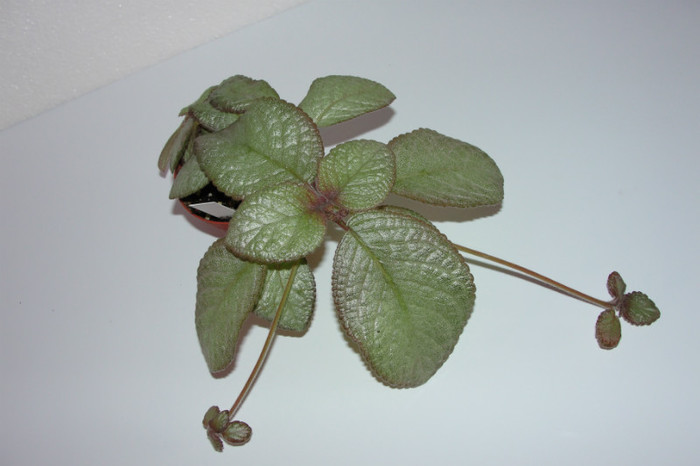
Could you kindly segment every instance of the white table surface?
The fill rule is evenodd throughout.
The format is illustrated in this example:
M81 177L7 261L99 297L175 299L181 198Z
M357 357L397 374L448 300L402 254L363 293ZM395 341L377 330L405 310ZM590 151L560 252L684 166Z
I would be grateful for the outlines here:
M0 133L1 183L5 205L1 231L0 463L8 465L253 464L257 465L512 464L699 464L697 435L700 416L700 313L697 306L700 175L700 5L696 2L586 2L316 0L153 67ZM249 445L214 453L199 422L209 405L230 406L256 358L267 330L256 325L246 331L233 372L221 380L208 375L193 324L196 265L215 235L190 221L167 196L171 179L159 177L155 158L179 120L176 113L209 86L235 73L265 79L287 100L299 103L313 77L350 73L381 81L398 96L391 109L325 133L331 143L355 135L382 141L422 126L482 147L497 161L505 177L506 200L499 212L428 208L423 210L451 239L520 263L604 298L607 273L618 269L630 288L647 292L662 310L662 318L648 329L624 325L619 349L600 351L592 333L598 309L472 260L478 290L475 311L450 359L426 385L397 391L377 383L342 335L331 303L329 278L334 238L312 260L318 285L317 312L304 338L278 337L266 366L239 415L255 429Z

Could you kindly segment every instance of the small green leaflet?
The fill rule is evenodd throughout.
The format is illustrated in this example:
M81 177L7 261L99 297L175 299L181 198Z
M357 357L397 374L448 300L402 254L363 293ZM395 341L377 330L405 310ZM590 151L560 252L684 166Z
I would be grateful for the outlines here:
M621 326L620 321L613 309L608 309L601 312L597 320L595 333L599 346L603 349L612 349L618 346L621 338Z
M229 423L221 435L224 440L229 444L235 446L244 444L248 442L252 435L252 430L247 423L240 421L234 421Z
M280 329L302 332L306 331L311 321L315 302L315 281L312 273L306 261L302 260L297 270L291 290L278 325ZM273 265L268 266L262 293L254 311L255 315L269 321L273 320L280 302L290 274L291 264Z
M495 162L483 151L465 142L448 137L429 129L420 129L398 136L388 143L396 158L396 179L393 189L394 193L413 199L440 206L473 207L499 204L503 199L503 177Z
M649 325L656 321L660 316L660 312L653 301L644 293L635 291L624 295L620 308L621 315L625 320L634 325Z
M316 175L318 161L323 155L323 145L317 129L307 116L296 107L281 100L264 98L253 102L236 123L220 131L198 137L195 142L195 152L201 168L218 189L233 198L239 200L256 191L287 182L310 183Z
M305 185L284 184L273 188L250 195L243 201L230 221L226 239L227 246L239 256L253 261L265 263L279 263L293 261L304 257L320 246L325 234L325 216L320 212L315 212L309 209L313 196Z
M343 327L348 336L357 343L365 359L377 377L388 385L398 387L414 387L426 382L440 367L452 351L472 311L475 295L473 280L465 261L452 245L434 226L415 217L384 210L372 210L352 215L347 221L348 231L342 238L334 257L332 284L334 301Z
M214 373L224 370L234 358L241 326L253 309L262 289L266 270L265 266L240 260L227 250L221 238L213 243L200 262L197 274L197 292L195 318L197 333L204 356L210 371Z
M613 298L618 299L622 299L626 289L626 285L624 281L619 273L614 271L608 277L607 284L607 288L609 293Z
M334 75L317 79L313 81L307 94L298 106L306 112L319 127L324 127L345 121L375 110L388 106L395 98L394 94L381 84L367 79L351 76L342 76Z
M395 169L394 156L385 144L369 140L355 140L340 144L332 149L320 162L318 176L318 186L322 193L332 193L333 197L344 206L351 210L367 209L375 206L384 200L389 193L393 184L395 176Z
M240 445L244 444L250 440L252 434L252 430L249 425L241 421L230 421L230 410L221 411L217 406L212 406L205 414L203 421L203 425L207 432L207 435L214 449L220 453L223 449L223 444L222 440L231 445Z

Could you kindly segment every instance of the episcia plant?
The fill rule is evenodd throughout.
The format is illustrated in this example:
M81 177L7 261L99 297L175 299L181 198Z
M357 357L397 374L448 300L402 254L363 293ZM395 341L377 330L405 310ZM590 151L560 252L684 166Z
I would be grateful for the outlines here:
M621 339L621 318L635 326L652 324L661 314L653 302L643 292L627 292L622 276L613 271L606 280L611 300L596 299L511 262L450 242L426 217L405 208L384 204L390 193L439 206L469 208L501 204L503 197L503 177L495 162L480 148L425 128L399 135L387 143L362 139L340 142L326 153L319 128L331 126L388 106L396 97L380 83L354 76L328 76L315 80L298 106L283 100L267 82L237 75L207 89L197 101L182 110L183 122L166 143L158 161L159 169L175 173L170 198L180 200L191 212L211 221L227 222L226 236L213 242L198 267L195 324L202 352L211 374L225 372L234 359L242 325L252 315L270 322L268 337L249 378L230 409L211 406L202 423L215 450L222 451L224 443L241 446L251 438L251 427L234 417L258 375L278 329L302 333L309 327L315 303L315 279L305 258L323 244L329 222L338 226L343 233L334 254L331 279L333 298L342 329L355 344L377 379L391 387L417 387L431 378L450 355L471 314L475 298L474 280L463 254L473 255L521 272L602 309L595 324L595 336L601 349L614 349Z

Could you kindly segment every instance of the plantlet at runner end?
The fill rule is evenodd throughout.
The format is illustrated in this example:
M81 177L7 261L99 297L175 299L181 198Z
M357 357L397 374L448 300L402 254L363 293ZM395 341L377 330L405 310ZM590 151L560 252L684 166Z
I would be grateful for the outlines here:
M390 193L434 205L468 208L501 204L503 197L503 177L495 162L482 149L427 128L398 135L386 143L364 139L341 142L326 153L319 129L386 107L396 98L385 86L370 80L351 76L328 76L315 80L298 106L283 100L267 82L237 75L207 89L197 101L182 110L183 122L167 142L158 161L159 169L176 173L170 195L207 219L229 222L226 237L213 242L199 264L195 317L196 329L206 363L213 374L224 371L234 359L242 324L252 315L270 321L269 333L259 359L239 396L228 411L212 406L205 414L202 425L217 452L226 444L241 445L249 441L252 429L234 417L259 372L278 328L304 333L310 324L315 302L315 278L305 258L323 244L329 221L344 231L333 258L332 295L343 331L356 345L374 375L390 387L415 387L428 381L450 355L471 314L475 298L474 280L462 253L476 256L518 271L603 309L595 324L595 337L601 349L615 349L621 338L621 318L633 325L649 325L659 318L661 312L643 292L627 292L625 283L616 271L607 278L609 302L591 297L518 265L449 241L429 220L414 211L385 204Z

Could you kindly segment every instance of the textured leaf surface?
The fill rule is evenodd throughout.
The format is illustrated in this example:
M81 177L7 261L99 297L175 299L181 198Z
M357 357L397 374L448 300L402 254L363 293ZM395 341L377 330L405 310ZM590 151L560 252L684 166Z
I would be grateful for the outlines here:
M398 214L415 218L417 220L429 223L431 222L424 216L413 210L406 208L393 205L384 205L377 207L377 211Z
M236 446L244 444L248 442L252 435L252 430L247 423L240 421L234 421L230 423L222 433L222 437L228 444Z
M320 245L325 234L325 218L321 213L310 210L309 206L312 200L312 195L305 186L285 184L249 196L242 203L231 219L226 238L227 245L238 255L257 262L272 263L290 262L306 256Z
M621 276L618 272L612 272L609 276L607 280L607 288L610 295L614 298L621 298L624 294L626 289L626 285Z
M313 120L320 127L329 126L387 106L395 99L394 94L381 84L367 79L351 76L341 76L336 75L319 78L314 80L306 96L299 105Z
M218 433L222 433L226 428L229 423L230 414L229 410L218 411L214 413L211 408L206 414L209 419L208 426L213 432ZM218 406L214 408L218 410Z
M318 176L318 188L325 193L332 193L341 204L352 210L368 209L375 206L384 200L389 193L393 184L395 175L395 166L393 154L385 144L369 140L356 140L337 145L320 161Z
M609 309L602 312L597 319L595 335L599 345L603 349L612 349L618 346L621 338L621 326L620 321L613 309Z
M282 329L300 332L306 331L311 321L313 313L316 293L314 277L306 261L302 260L297 270L292 287L278 325ZM262 294L254 311L256 315L269 321L273 320L282 297L290 274L291 264L268 266Z
M218 131L228 126L237 121L240 115L236 113L222 111L212 106L208 99L210 94L217 86L213 86L207 90L199 100L186 109L190 113L196 118L200 125L210 131Z
M304 113L294 106L281 100L263 99L252 104L236 123L218 132L198 137L195 143L195 151L201 167L219 190L236 199L241 199L254 192L286 182L310 183L316 175L318 161L323 155L323 145L317 129Z
M656 321L660 316L660 312L653 301L645 294L634 291L625 295L620 308L621 314L625 320L634 325L649 325Z
M206 412L202 421L204 428L216 430L213 424L221 411L218 406L211 406Z
M377 377L389 385L399 387L417 386L427 381L440 367L452 351L471 313L475 296L473 280L466 263L449 241L430 224L411 217L387 211L373 210L352 215L348 221L349 230L342 239L336 251L333 268L333 294L339 316L345 331L358 345L364 357Z
M388 145L396 156L396 180L392 192L406 197L441 206L472 207L497 204L503 201L503 177L495 162L482 150L465 142L448 137L429 129L421 129L395 137Z
M200 263L197 275L198 284L195 317L197 333L204 356L210 371L214 373L224 370L234 358L240 330L243 323L253 309L262 289L266 269L262 265L241 261L225 248L224 240L217 240L205 254Z
M220 452L224 451L223 450L223 443L220 437L213 432L209 431L208 430L207 435L207 436L211 444L215 451Z
M267 97L278 99L280 95L266 82L262 80L256 80L240 75L236 75L225 80L210 93L208 100L212 106L222 111L240 113L244 112L256 99Z
M170 199L179 199L195 193L205 187L210 181L199 167L196 157L190 157L182 166L173 182L169 196Z

